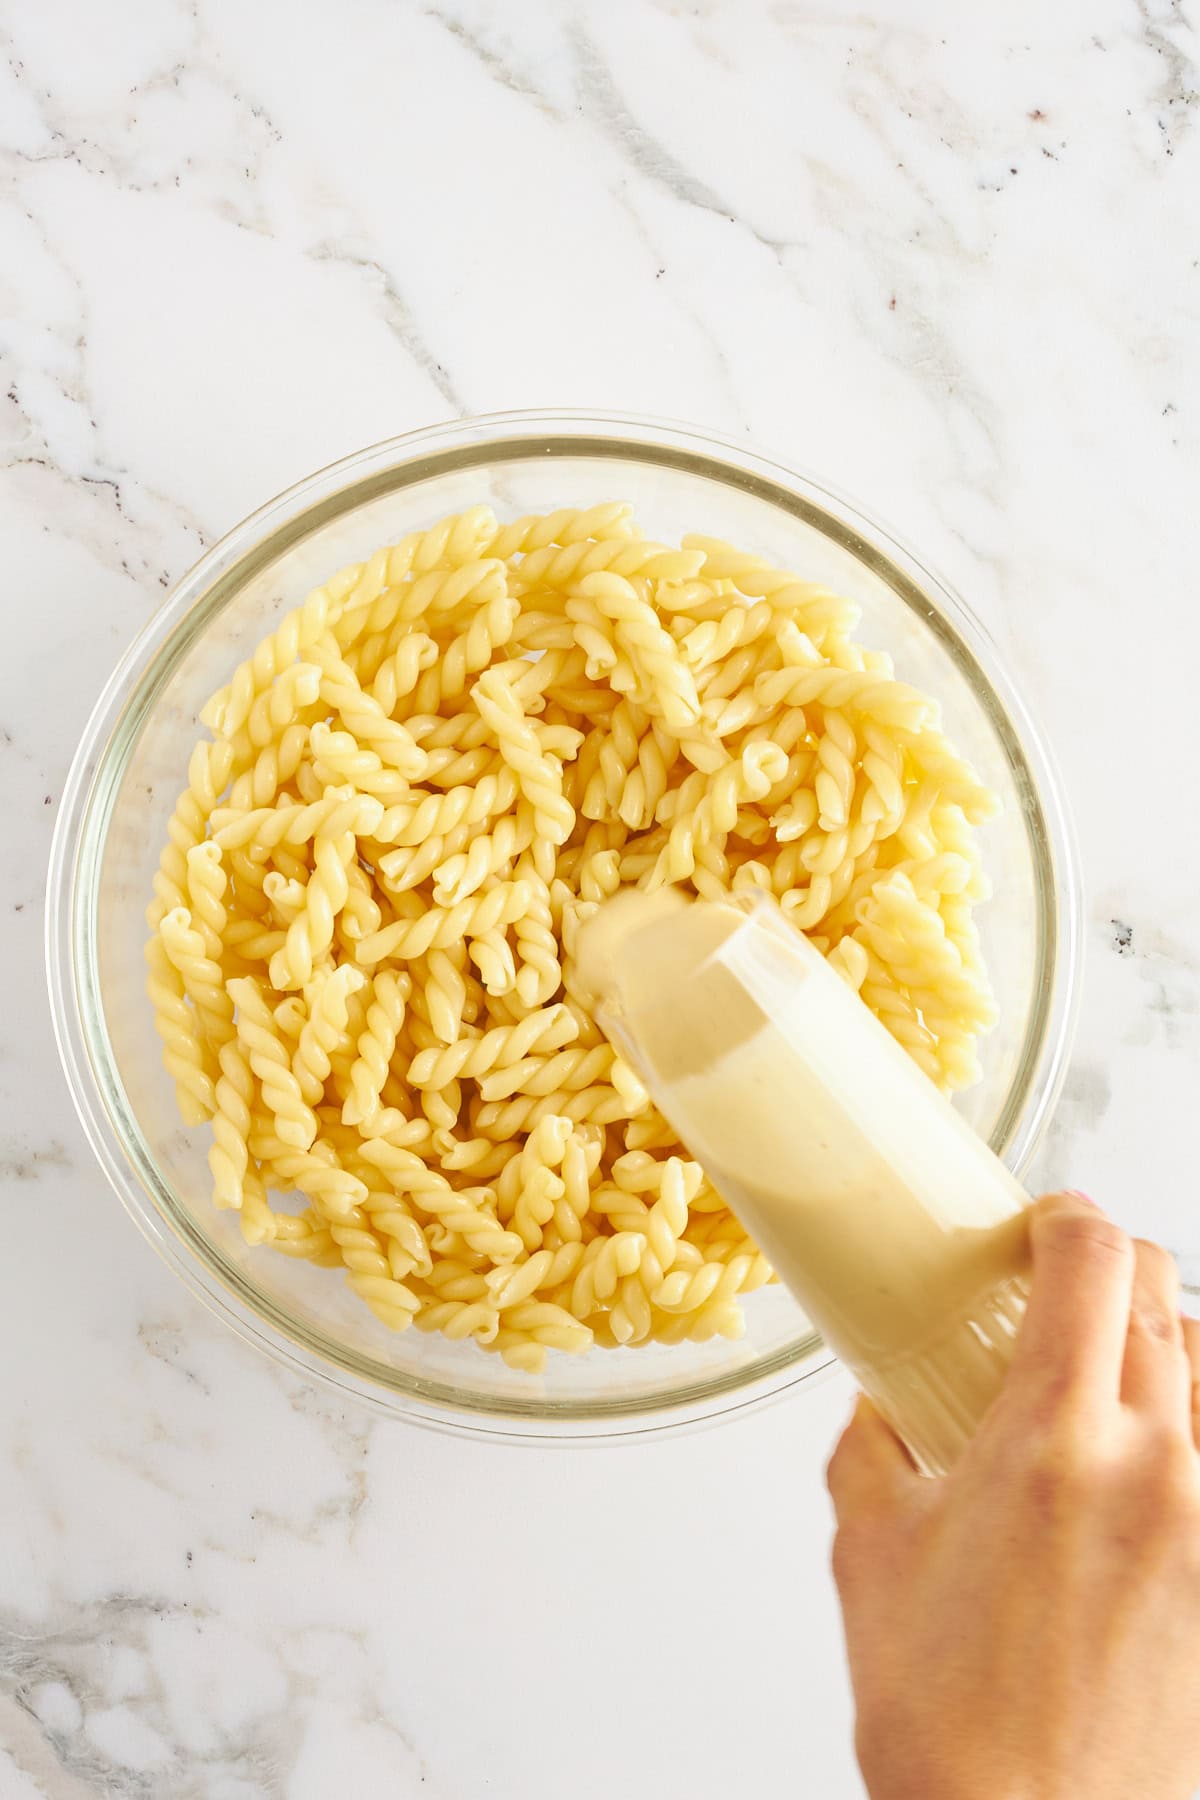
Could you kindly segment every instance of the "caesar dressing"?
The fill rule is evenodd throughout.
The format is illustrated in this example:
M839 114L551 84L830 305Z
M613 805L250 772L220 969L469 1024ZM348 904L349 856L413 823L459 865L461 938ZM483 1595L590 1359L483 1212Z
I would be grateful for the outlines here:
M923 1468L936 1473L952 1464L1002 1383L1024 1306L1028 1258L1027 1195L823 958L770 902L690 903L672 889L650 896L626 891L605 905L579 934L579 978L599 1002L599 1021L641 1073L657 1104L833 1348L900 1431Z

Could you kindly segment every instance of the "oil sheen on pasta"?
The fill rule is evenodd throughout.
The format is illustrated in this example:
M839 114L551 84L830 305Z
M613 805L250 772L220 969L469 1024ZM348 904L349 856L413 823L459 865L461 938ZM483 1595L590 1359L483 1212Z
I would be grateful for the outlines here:
M246 1240L339 1272L383 1327L438 1332L535 1374L549 1354L739 1335L743 1297L772 1277L768 1259L598 1027L574 959L579 927L618 890L674 887L710 898L766 890L936 1085L955 1090L977 1078L977 1042L994 1017L973 914L987 892L975 833L995 801L943 735L935 702L897 679L888 658L854 641L855 607L822 587L708 536L669 546L643 536L622 502L500 522L485 505L450 516L336 573L268 632L209 702L166 838L149 910L148 991L185 1122L210 1126L213 1204L236 1213Z
M677 889L617 895L580 933L580 978L598 1003L600 1021L635 1062L656 1102L741 1218L828 1341L866 1386L929 1470L948 1468L997 1391L1011 1355L1014 1328L1023 1308L1028 1254L1025 1194L1020 1186L776 907L762 899L747 912L734 902L688 904Z

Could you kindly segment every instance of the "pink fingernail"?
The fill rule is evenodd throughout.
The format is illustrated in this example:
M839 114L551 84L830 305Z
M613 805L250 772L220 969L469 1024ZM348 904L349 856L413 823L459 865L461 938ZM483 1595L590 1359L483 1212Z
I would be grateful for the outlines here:
M1098 1207L1099 1203L1092 1198L1089 1194L1077 1189L1069 1189L1063 1191L1070 1197L1093 1207Z

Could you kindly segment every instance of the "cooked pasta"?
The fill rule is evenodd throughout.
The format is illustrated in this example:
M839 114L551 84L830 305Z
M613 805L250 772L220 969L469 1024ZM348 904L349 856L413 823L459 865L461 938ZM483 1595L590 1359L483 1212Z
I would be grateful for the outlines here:
M331 577L268 635L201 713L213 736L196 744L153 887L148 989L185 1123L210 1122L214 1205L238 1212L246 1241L337 1269L385 1327L440 1332L536 1373L548 1354L739 1334L740 1298L772 1278L767 1263L599 1030L573 972L578 927L619 886L683 883L703 897L758 888L773 895L926 1073L946 1091L978 1078L977 1042L994 1017L973 912L987 892L975 833L996 802L944 736L934 702L896 679L888 658L854 643L855 608L835 594L710 537L690 536L677 549L642 538L625 505L609 503L501 524L485 506L452 516Z

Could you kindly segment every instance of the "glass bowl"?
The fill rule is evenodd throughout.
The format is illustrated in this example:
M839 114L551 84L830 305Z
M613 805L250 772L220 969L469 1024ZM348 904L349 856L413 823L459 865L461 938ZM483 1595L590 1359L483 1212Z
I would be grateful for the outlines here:
M235 1218L210 1207L206 1131L182 1128L144 992L143 913L167 819L183 781L201 704L287 609L342 565L466 505L488 501L502 518L616 497L633 501L641 527L667 543L692 529L724 538L850 596L862 607L861 642L893 653L899 676L941 700L948 733L1003 800L1003 814L983 832L996 897L979 914L985 952L1001 1005L1001 1023L984 1044L985 1079L960 1101L971 1121L1016 1172L1028 1158L1057 1091L1068 1049L1079 956L1078 889L1068 830L1044 749L987 636L963 603L889 534L819 483L696 429L614 416L520 412L420 430L360 452L301 482L234 529L186 575L124 657L96 706L69 775L52 853L47 912L48 977L59 1047L76 1107L97 1156L128 1211L179 1277L242 1335L295 1369L424 1424L511 1437L620 1436L705 1420L776 1396L828 1368L831 1357L789 1296L777 1287L748 1297L744 1339L551 1356L544 1377L513 1371L475 1346L413 1331L391 1335L334 1274L243 1243Z

